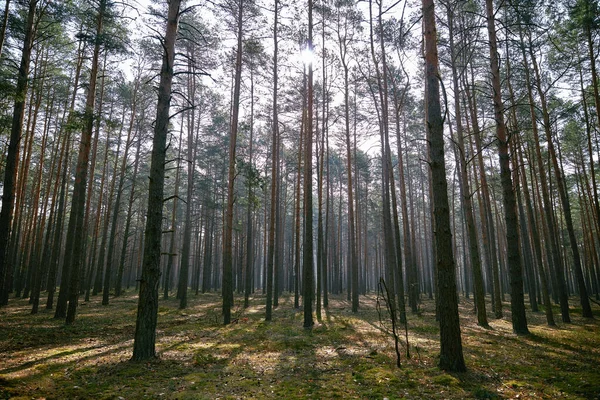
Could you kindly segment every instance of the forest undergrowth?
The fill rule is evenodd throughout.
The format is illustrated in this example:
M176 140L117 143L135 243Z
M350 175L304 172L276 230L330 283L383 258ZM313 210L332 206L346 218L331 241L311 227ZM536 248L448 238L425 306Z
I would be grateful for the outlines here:
M451 399L598 399L600 391L600 311L594 306L595 320L582 319L580 309L572 308L574 323L551 328L546 326L543 312L527 314L531 336L517 336L512 333L509 304L505 303L505 318L500 320L490 319L490 330L477 326L471 299L460 298L462 334L467 373L447 374L437 368L439 341L433 301L424 299L417 314L408 313L408 340L411 359L406 359L406 340L403 336L401 368L397 368L393 340L379 316L376 295L360 296L360 312L353 314L345 296L330 296L330 307L322 312L322 320L309 331L302 327L302 312L293 308L293 297L284 296L274 311L272 322L264 322L264 297L258 293L252 298L248 309L242 309L243 298L236 297L232 325L222 325L220 296L216 294L190 295L187 309L179 311L177 299L160 300L157 337L158 359L151 362L131 363L137 296L131 291L102 307L100 297L81 304L77 321L66 327L63 320L53 320L50 310L31 315L27 300L11 300L10 305L0 309L0 398L93 399L140 399L294 398Z

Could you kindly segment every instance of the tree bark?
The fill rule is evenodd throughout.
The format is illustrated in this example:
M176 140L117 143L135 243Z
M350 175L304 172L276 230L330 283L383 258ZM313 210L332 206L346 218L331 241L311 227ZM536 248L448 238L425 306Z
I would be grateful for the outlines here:
M488 36L489 40L491 69L492 75L493 98L500 165L503 200L506 229L507 252L511 291L511 301L512 323L514 332L518 334L529 334L525 312L521 258L519 246L518 227L515 193L512 184L510 165L509 146L504 117L504 107L502 102L498 53L493 4L493 0L486 0L486 12Z
M166 31L163 42L163 55L158 93L157 115L156 119L151 160L148 205L146 223L142 275L140 281L140 288L134 340L133 360L138 361L156 358L155 348L158 307L158 289L160 273L161 238L164 192L164 182L166 147L169 119L169 113L175 53L175 43L177 34L181 0L170 0L168 4L168 10Z
M28 87L28 78L31 53L36 32L35 18L38 0L30 0L29 3L25 33L17 79L17 85L15 93L15 99L8 150L4 168L4 176L2 202L2 207L0 211L0 291L0 305L8 305L8 294L10 290L11 283L7 276L8 245L11 232L11 226L15 196L15 186L18 161L19 143L21 139Z
M437 43L437 34L433 0L422 0L425 45L426 89L426 127L428 135L430 163L432 182L435 225L436 263L437 268L438 298L444 301L438 301L441 348L439 365L441 369L458 372L467 370L463 357L458 308L458 297L456 289L455 266L452 245L444 152L443 125L440 100Z
M304 154L304 220L303 247L303 302L304 320L303 324L304 328L311 328L314 324L312 312L313 308L314 292L313 249L313 212L312 189L312 160L313 130L313 66L311 61L308 66L307 101L307 111L306 130ZM313 0L308 0L308 27L307 50L312 52L314 50L312 41L313 29Z
M234 191L234 187L236 163L236 150L240 97L242 64L243 14L243 0L239 0L237 20L237 43L235 69L233 101L232 109L231 128L229 140L229 165L227 195L227 206L225 216L225 226L223 244L223 268L222 287L223 305L222 309L225 326L231 322L231 308L233 304L233 220L235 195Z

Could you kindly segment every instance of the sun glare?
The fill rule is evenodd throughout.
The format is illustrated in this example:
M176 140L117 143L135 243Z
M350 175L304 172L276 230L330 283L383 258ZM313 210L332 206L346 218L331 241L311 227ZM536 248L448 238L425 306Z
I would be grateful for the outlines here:
M313 63L314 59L314 52L307 46L302 50L301 54L301 58L302 62L306 65L310 65Z

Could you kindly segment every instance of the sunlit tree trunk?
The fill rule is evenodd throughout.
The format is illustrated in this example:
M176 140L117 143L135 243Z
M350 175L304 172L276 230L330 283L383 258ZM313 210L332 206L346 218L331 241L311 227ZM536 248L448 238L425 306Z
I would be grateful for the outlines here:
M436 263L437 268L438 298L443 300L438 301L441 349L439 365L441 369L452 371L466 371L463 355L458 310L458 298L456 287L454 255L452 253L452 244L444 152L443 123L440 100L437 43L437 33L433 0L423 0L422 4L424 37L425 37L426 99L426 127L428 134L430 163L432 182L435 225Z
M312 189L312 172L313 122L313 67L312 62L308 64L307 91L307 113L304 150L304 215L303 250L303 303L304 319L303 326L310 329L314 324L312 312L313 308L314 292L313 249L313 212ZM313 0L308 0L308 26L307 51L313 51L312 34L313 36Z

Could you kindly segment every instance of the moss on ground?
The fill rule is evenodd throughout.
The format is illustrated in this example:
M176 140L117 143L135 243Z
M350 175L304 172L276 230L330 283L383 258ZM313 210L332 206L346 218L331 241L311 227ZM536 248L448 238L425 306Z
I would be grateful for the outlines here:
M402 368L397 369L392 339L388 334L389 325L381 323L373 296L361 297L360 313L352 314L349 305L342 296L330 296L330 309L323 311L322 321L311 330L302 329L302 312L291 307L292 299L283 296L271 322L264 322L264 296L255 296L246 310L236 305L234 324L222 326L220 315L220 298L215 293L189 297L189 308L181 311L175 299L162 300L159 309L158 342L159 359L140 363L130 362L137 298L132 293L112 299L110 306L101 306L99 297L82 304L75 325L67 327L45 310L32 317L26 300L11 300L10 305L0 309L0 398L62 398L127 399L149 398L168 399L262 398L458 399L493 399L512 398L535 399L594 399L600 397L600 313L596 310L596 320L586 320L573 308L573 324L550 328L545 325L543 313L528 313L531 336L518 337L512 333L509 311L502 320L490 320L491 330L477 327L472 302L461 298L460 308L464 350L468 371L460 374L446 373L436 367L439 348L433 302L425 299L418 315L408 314L408 339L411 358L406 359L406 341L401 339Z

